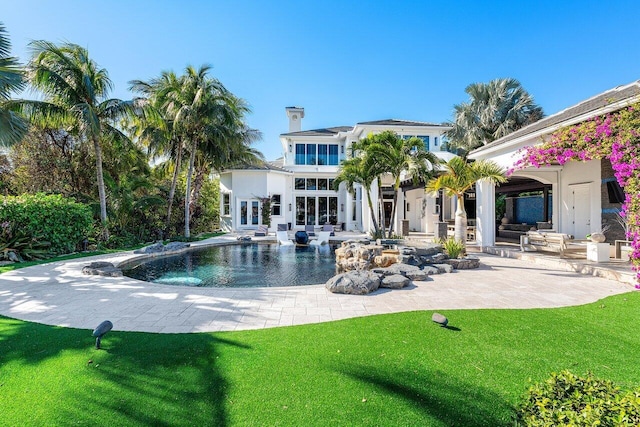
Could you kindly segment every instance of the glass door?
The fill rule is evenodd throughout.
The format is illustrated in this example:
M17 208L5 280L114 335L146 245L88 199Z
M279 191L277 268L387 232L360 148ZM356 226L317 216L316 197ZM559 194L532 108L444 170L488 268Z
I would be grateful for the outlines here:
M260 225L260 200L240 200L240 225Z

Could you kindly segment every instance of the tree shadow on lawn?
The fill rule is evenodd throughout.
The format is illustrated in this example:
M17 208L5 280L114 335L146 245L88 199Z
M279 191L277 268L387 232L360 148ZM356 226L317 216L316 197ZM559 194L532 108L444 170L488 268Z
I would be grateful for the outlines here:
M93 425L208 425L224 426L228 424L226 406L228 384L217 364L221 346L233 346L241 350L251 348L243 344L212 334L158 334L112 331L103 338L101 350L95 350L95 340L88 330L62 328L0 318L0 344L4 350L0 352L0 374L4 364L16 362L32 375L25 387L39 391L25 398L34 400L27 406L38 407L32 414L25 414L25 420L45 424L50 421L59 424L75 423ZM52 365L63 365L56 370Z
M441 371L392 371L386 368L383 373L370 366L361 366L350 369L343 369L341 373L358 381L373 385L387 393L393 394L409 403L431 420L439 423L427 425L488 426L496 427L512 425L513 420L501 418L502 415L514 413L513 407L503 400L504 398L487 389L468 383ZM384 424L385 420L381 419L379 423Z

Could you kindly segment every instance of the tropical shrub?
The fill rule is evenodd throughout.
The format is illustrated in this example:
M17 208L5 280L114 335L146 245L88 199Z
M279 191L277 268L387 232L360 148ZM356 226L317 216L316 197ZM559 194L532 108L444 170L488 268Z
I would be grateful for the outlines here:
M579 377L566 370L559 373L552 373L550 378L543 382L532 385L527 392L524 401L518 406L516 425L532 427L565 425L576 426L640 426L640 389L623 391L609 380L597 379L589 372L586 377Z
M15 197L14 196L0 197L0 222L6 222L15 227L19 227L19 235L42 241L50 242L50 251L55 254L69 253L75 251L78 244L90 234L93 222L90 208L73 200L64 198L59 195L47 195L39 193L33 195L27 194Z
M622 213L628 225L627 238L632 241L633 252L630 257L639 281L640 279L640 130L640 104L635 104L603 116L598 116L575 125L562 128L552 134L549 139L540 145L525 147L522 157L508 173L527 167L539 167L556 163L562 165L569 161L586 161L594 159L610 159L617 181L625 192L625 201L622 206Z
M50 243L36 237L27 235L24 230L8 222L3 222L0 226L0 260L20 261L46 258L49 253L49 249Z
M462 253L463 256L466 248L465 243L458 240L453 237L446 239L440 239L440 243L442 246L445 252L451 259L455 259L459 258Z

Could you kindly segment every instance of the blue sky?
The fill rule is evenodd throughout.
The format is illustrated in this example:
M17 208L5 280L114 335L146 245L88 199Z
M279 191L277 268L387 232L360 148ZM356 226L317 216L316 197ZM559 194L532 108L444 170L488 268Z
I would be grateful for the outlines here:
M549 115L608 89L640 79L640 3L634 0L600 1L386 1L194 1L144 1L0 0L0 18L9 33L14 53L25 63L29 57L27 46L30 40L69 41L87 47L93 59L107 70L115 85L114 98L131 99L127 82L133 79L149 79L168 69L180 73L188 65L212 64L212 74L234 93L248 101L253 111L247 122L263 132L263 141L255 145L269 160L281 156L278 135L288 130L285 106L305 106L303 129L350 125L358 122L391 118L437 122L452 120L453 106L468 99L464 87L473 82L485 82L500 77L516 77Z

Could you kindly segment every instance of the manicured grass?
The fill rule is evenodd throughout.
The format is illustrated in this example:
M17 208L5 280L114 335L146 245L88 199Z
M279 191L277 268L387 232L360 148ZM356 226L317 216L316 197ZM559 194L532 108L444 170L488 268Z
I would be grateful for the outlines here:
M353 425L364 426L512 426L513 407L528 387L528 380L541 381L553 371L568 369L580 375L588 371L624 386L640 385L640 337L637 320L640 309L640 292L611 297L587 306L541 310L473 310L441 311L450 318L450 329L441 328L430 322L431 312L413 312L353 319L338 322L243 332L166 335L112 331L103 339L103 350L94 350L90 331L50 327L0 317L0 426L49 425L128 425L303 426Z

